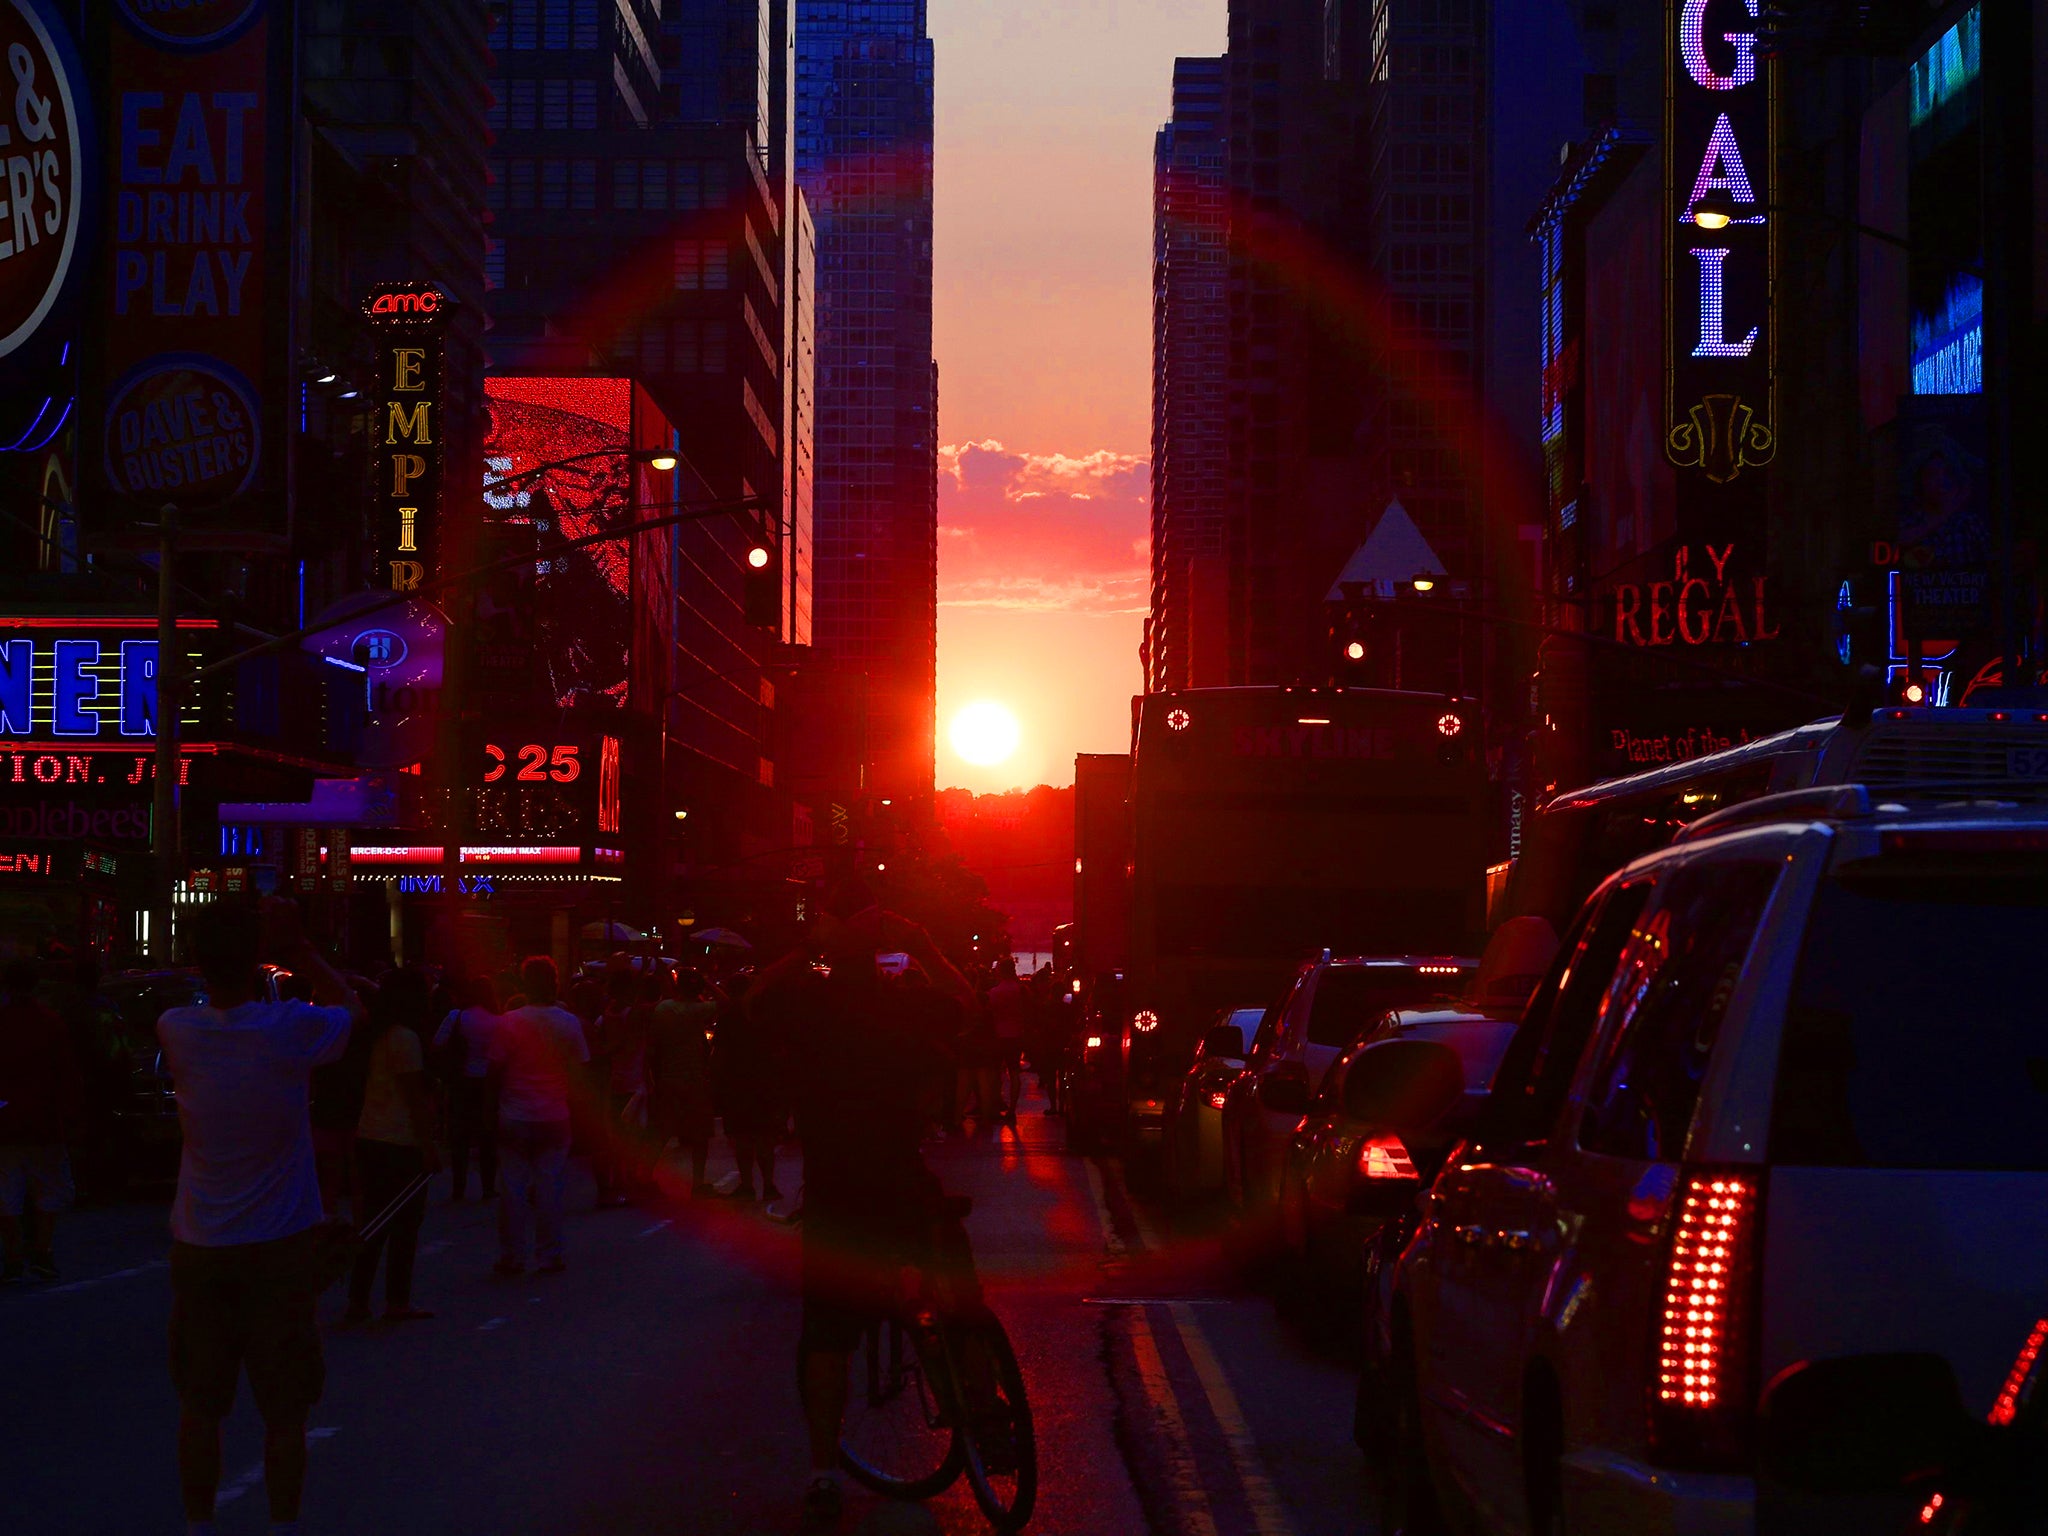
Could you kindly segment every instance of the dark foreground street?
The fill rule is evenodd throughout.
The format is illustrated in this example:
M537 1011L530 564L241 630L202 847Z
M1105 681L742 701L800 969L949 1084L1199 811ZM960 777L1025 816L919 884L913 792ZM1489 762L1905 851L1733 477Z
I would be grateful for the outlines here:
M444 1176L426 1224L416 1294L436 1320L328 1332L328 1391L314 1415L305 1530L316 1533L646 1533L735 1536L794 1531L804 1460L793 1377L795 1230L720 1202L594 1211L587 1178L572 1182L567 1275L495 1279L493 1209L448 1203ZM1232 1287L1204 1250L1177 1251L1124 1195L1120 1171L1063 1152L1058 1124L1032 1099L1013 1136L931 1150L943 1181L977 1201L969 1226L984 1277L1024 1361L1039 1437L1042 1486L1033 1532L1159 1532L1187 1536L1315 1536L1361 1530L1367 1502L1349 1437L1351 1376L1303 1349L1277 1324L1267 1299ZM162 1362L168 1290L162 1205L146 1202L76 1214L63 1231L64 1283L1 1292L0 1471L8 1532L37 1536L132 1536L180 1530L171 1443L176 1408ZM226 1536L264 1529L259 1428L245 1389L229 1424L218 1529ZM854 1498L842 1530L986 1530L963 1482L922 1515ZM330 1324L342 1309L338 1289L322 1305Z

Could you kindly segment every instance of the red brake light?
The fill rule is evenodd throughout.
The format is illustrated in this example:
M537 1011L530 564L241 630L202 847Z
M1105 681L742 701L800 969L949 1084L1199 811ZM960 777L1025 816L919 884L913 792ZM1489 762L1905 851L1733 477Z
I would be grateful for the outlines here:
M1372 1180L1387 1179L1415 1180L1417 1174L1409 1153L1399 1138L1390 1134L1366 1136L1360 1144L1356 1164L1359 1177Z
M2048 1317L2036 1321L2014 1362L1987 1418L1992 1425L2010 1425L2015 1419L2022 1394L2044 1347L2048 1347Z
M1651 1437L1659 1452L1679 1452L1688 1459L1721 1459L1738 1452L1751 1407L1751 1286L1758 1226L1759 1190L1754 1178L1739 1174L1702 1172L1685 1176L1674 1208L1673 1229L1657 1343L1657 1380Z
M1209 1105L1216 1110L1223 1110L1226 1106L1228 1097L1227 1092L1219 1090L1210 1092L1207 1097Z

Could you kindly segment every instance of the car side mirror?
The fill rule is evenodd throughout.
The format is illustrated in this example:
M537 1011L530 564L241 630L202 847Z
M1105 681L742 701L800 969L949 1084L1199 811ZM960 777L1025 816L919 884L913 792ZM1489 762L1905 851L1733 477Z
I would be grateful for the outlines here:
M1464 1091L1463 1065L1456 1051L1440 1042L1394 1039L1369 1046L1352 1061L1345 1075L1342 1092L1344 1110L1348 1118L1404 1136L1428 1130L1457 1105Z
M1889 1353L1840 1357L1798 1364L1781 1373L1766 1389L1757 1426L1760 1467L1780 1485L1804 1493L1839 1495L1891 1491L1954 1466L1967 1457L1975 1440L1990 1431L1965 1409L1952 1367L1942 1356L1920 1353Z
M1298 1063L1285 1062L1260 1077L1256 1087L1256 1097L1262 1109L1284 1115L1302 1115L1308 1110L1312 1095L1306 1069Z
M1246 1053L1242 1031L1236 1025L1222 1024L1211 1028L1204 1034L1200 1043L1199 1053L1203 1058L1220 1057L1241 1060Z

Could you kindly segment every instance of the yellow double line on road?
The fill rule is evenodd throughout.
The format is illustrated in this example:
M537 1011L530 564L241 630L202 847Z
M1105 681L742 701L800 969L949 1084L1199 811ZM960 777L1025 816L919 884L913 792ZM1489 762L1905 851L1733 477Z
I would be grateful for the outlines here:
M1189 1359L1224 1438L1257 1536L1296 1536L1283 1505L1258 1456L1255 1438L1227 1375L1195 1317L1194 1308L1183 1301L1160 1302ZM1158 1346L1148 1304L1133 1304L1131 1338L1138 1375L1166 1446L1165 1459L1181 1536L1220 1536L1183 1413ZM1099 1167L1091 1160L1085 1166L1107 1250L1115 1255L1128 1251L1111 1215ZM1133 1207L1132 1218L1145 1248L1158 1248L1144 1218Z

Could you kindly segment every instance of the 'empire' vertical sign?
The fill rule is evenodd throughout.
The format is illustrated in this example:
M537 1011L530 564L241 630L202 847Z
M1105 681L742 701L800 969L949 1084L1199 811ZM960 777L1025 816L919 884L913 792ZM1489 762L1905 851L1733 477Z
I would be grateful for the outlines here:
M1774 64L1758 56L1758 0L1667 0L1667 89L1665 137L1666 383L1667 454L1673 463L1721 485L1770 460L1775 449L1773 288L1775 257L1771 206L1775 167Z
M380 577L387 574L391 591L418 589L435 564L445 431L443 375L445 320L451 302L436 284L406 282L375 285L363 300L363 311L377 335L377 387L371 439L372 495L375 509Z

